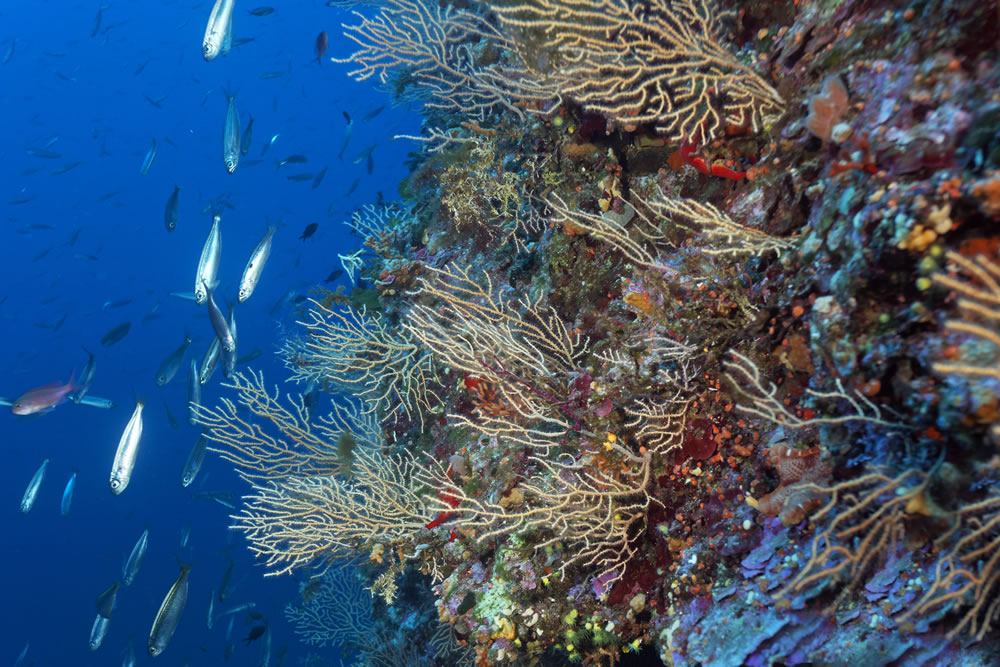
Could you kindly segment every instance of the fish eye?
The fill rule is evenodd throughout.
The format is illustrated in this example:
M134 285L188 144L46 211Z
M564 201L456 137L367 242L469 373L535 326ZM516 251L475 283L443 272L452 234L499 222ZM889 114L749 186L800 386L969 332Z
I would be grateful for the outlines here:
M110 484L112 489L116 489L120 486L120 482L117 478L110 480Z

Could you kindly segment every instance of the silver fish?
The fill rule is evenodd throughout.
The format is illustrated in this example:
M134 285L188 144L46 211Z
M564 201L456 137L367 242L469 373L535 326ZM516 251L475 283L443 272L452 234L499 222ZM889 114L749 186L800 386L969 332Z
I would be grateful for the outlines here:
M96 371L96 361L94 355L84 348L88 355L88 361L84 368L79 379L78 384L80 388L72 396L72 401L79 405L86 395L93 381Z
M174 189L167 201L165 208L165 225L168 232L174 231L176 227L178 218L178 208L179 186L175 185Z
M134 546L126 562L123 567L123 584L127 586L133 582L138 572L144 558L148 544L149 529L146 528Z
M208 296L207 301L207 305L209 317L217 338L220 342L223 351L232 352L235 350L236 342L227 322L226 318L216 304L213 297L214 289L210 287L206 289Z
M126 650L123 657L122 667L135 667L136 663L136 658L132 641L130 640Z
M182 476L182 486L187 487L193 482L197 475L203 462L209 440L203 432L189 454L184 466Z
M196 295L192 292L170 292L169 295L185 300L192 301L196 301Z
M207 618L207 629L211 630L213 628L214 620L214 615L215 593L214 588L211 593L210 602L209 602Z
M256 602L249 602L234 607L226 610L220 613L219 616L233 615L248 610L252 609L256 607Z
M148 173L157 154L157 142L153 137L151 145L144 157L144 159L139 173L144 176Z
M186 351L192 340L185 332L184 342L167 357L161 364L156 375L156 385L163 386L171 381L179 369Z
M136 459L143 428L142 418L143 400L137 399L134 411L122 434L114 459L110 479L110 487L113 494L118 495L123 492L129 483Z
M229 28L235 0L216 0L212 10L207 24L202 47L203 56L206 61L211 61L221 52L222 46Z
M61 501L60 510L62 516L66 516L69 514L77 477L77 473L73 472L64 489Z
M228 323L228 328L233 340L233 346L231 350L227 350L223 344L221 351L222 371L225 378L231 379L233 375L236 362L237 354L236 349L238 344L237 333L237 327L235 317L235 308L233 304L230 304Z
M272 244L272 239L277 227L271 225L252 253L245 267L240 283L238 293L238 302L243 303L251 296L259 280L270 253Z
M110 619L97 614L92 628L89 640L89 647L91 651L96 651L102 644L107 633L110 623Z
M240 152L242 156L247 156L251 147L252 127L255 119L251 116L249 121L242 135L240 145Z
M42 463L33 476L26 489L21 502L20 508L22 513L26 513L30 511L36 499L40 487L44 479L45 473L49 459L45 458Z
M194 294L196 304L202 305L206 302L208 293L206 286L214 285L221 258L221 233L220 228L221 216L215 214L212 227L204 245L199 262L195 280Z
M114 407L114 403L109 399L102 398L88 395L81 400L79 404L105 409L110 409Z
M224 126L223 145L223 154L225 166L228 173L233 174L238 166L240 155L240 123L235 101L236 94L227 92L228 107Z
M212 341L203 359L199 372L199 381L202 385L206 384L213 374L218 363L221 347L220 340L216 337Z
M186 602L188 591L188 566L181 566L180 573L161 604L151 629L148 642L148 651L150 656L155 657L163 652L176 629Z
M197 425L195 406L199 405L201 401L201 385L199 377L197 362L191 358L188 385L188 421L191 426Z

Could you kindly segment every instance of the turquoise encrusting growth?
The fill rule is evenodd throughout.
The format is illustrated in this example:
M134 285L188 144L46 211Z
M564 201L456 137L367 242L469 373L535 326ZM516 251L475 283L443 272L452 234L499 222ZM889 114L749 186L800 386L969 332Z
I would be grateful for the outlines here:
M397 203L367 206L347 224L365 241L350 258L352 291L318 289L281 354L295 378L334 394L335 411L325 420L303 404L290 407L256 374L235 376L231 386L265 431L251 428L232 402L199 413L207 434L255 487L237 520L258 556L279 573L353 556L375 597L373 634L352 614L322 615L311 592L288 610L306 639L352 646L367 663L625 664L635 653L671 665L989 663L996 648L1000 563L1000 254L1000 16L986 2L830 3L806 0L740 6L703 0L527 2L441 8L414 0L391 0L347 33L361 48L347 60L358 78L379 77L399 99L425 103L425 130ZM321 590L355 587L354 570L331 569Z

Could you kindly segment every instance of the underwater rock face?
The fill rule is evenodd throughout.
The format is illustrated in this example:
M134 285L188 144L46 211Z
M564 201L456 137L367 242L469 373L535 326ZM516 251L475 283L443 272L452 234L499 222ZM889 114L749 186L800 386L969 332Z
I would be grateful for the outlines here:
M351 433L352 451L327 454L316 444L280 463L265 453L274 444L250 432L240 441L225 434L237 416L221 407L205 420L238 468L268 480L236 523L271 567L283 572L348 552L364 561L360 574L391 607L370 609L382 647L352 639L372 663L386 646L477 664L638 664L655 654L667 665L988 662L996 647L1000 562L1000 309L1000 53L995 8L969 2L918 4L790 2L742 7L699 0L559 4L553 0L461 9L389 0L378 16L346 29L360 49L345 60L361 80L378 74L402 100L425 100L426 132L397 204L364 208L349 224L365 242L347 261L359 287L319 299L282 353L295 378L360 401L331 415L316 438L336 443ZM288 436L288 417L274 402L256 413ZM262 378L234 381L243 398L266 395Z

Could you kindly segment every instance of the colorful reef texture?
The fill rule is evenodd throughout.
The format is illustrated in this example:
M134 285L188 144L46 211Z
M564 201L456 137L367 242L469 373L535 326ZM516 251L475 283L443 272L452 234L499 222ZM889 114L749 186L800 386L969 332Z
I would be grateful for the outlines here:
M1000 664L1000 6L967 0L868 1L546 0L448 5L422 0L385 0L344 33L358 45L343 70L424 109L424 132L415 146L398 202L367 205L347 222L364 244L341 259L355 288L314 294L280 353L307 397L291 401L255 372L236 376L222 405L199 411L216 448L253 485L235 522L272 573L313 575L287 613L306 642L339 645L361 664L972 665Z

